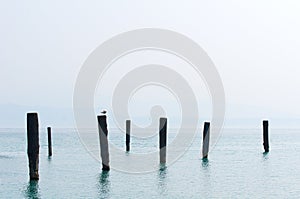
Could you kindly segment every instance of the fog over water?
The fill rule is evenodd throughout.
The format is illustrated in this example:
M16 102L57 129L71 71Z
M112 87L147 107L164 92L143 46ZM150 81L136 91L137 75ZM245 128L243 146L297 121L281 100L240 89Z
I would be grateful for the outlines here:
M298 75L300 71L300 58L298 54L300 47L300 3L296 0L240 1L236 0L224 1L162 1L139 1L135 0L122 2L112 1L107 2L101 1L52 1L34 2L4 1L0 3L0 22L1 26L0 37L0 91L1 95L0 102L0 127L23 127L25 113L32 110L39 111L44 125L49 122L64 127L74 126L72 110L73 92L76 79L82 65L92 51L102 43L115 35L128 31L141 28L160 28L172 30L185 35L199 44L207 53L213 61L218 70L224 86L226 98L226 126L249 126L260 125L261 119L268 118L274 121L272 125L299 127L300 113L300 91ZM120 60L111 67L117 70L124 66L124 72L132 66L148 63L157 63L171 65L182 74L186 73L191 85L199 89L197 93L201 109L201 118L210 120L212 108L209 95L202 80L194 78L184 63L170 55L155 52L143 53L134 53L126 58ZM148 94L145 89L133 97L129 105L132 117L141 117L140 123L147 123L149 112L146 108L157 102L162 104L166 102L170 105L169 117L176 117L179 110L171 96L167 93L162 95L155 89L148 88ZM104 106L101 100L97 101L99 94L109 101L109 94L99 89L95 94L95 111ZM111 85L119 81L118 77L108 73L106 77ZM149 102L149 97L155 94L156 98Z

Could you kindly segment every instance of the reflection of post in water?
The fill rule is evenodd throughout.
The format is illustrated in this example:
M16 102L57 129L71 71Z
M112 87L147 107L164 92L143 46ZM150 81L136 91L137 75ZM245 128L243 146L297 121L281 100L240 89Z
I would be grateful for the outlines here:
M99 181L98 186L99 194L100 198L109 198L110 189L109 172L107 171L102 171L99 176L98 183Z
M28 184L26 189L25 198L32 199L39 199L40 197L40 195L38 191L39 191L38 181L34 180L30 180Z
M165 164L160 164L160 169L158 171L158 188L160 192L160 196L162 194L167 194L166 182L167 174L167 166L166 168Z
M203 192L202 198L210 198L211 196L212 191L213 193L212 187L215 187L212 184L213 179L212 181L214 175L213 174L211 171L209 161L208 159L202 159L202 165L201 170L199 178L199 184L201 185L203 190L207 190Z
M167 170L167 166L166 165L162 163L163 164L160 164L159 174L159 178L162 180L166 178Z
M209 160L207 158L203 158L205 159L202 159L202 165L203 169L208 169L209 167Z

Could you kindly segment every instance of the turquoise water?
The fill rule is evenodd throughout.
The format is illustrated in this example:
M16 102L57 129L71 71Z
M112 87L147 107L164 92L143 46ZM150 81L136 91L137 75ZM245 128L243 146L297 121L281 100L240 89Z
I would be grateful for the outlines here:
M261 129L225 129L215 147L211 150L208 161L202 161L200 157L201 151L201 138L199 133L192 145L185 155L173 164L167 167L163 167L158 171L145 174L130 174L113 170L106 174L101 171L100 163L89 155L81 143L76 132L69 129L52 129L53 157L49 159L47 155L47 139L45 130L40 130L40 180L36 182L29 182L26 149L26 134L24 129L0 129L0 198L298 198L300 194L300 129L291 130L275 129L270 129L270 153L263 155ZM110 138L119 139L119 143L123 143L124 137L120 136L116 138L112 134ZM131 148L143 147L133 143Z

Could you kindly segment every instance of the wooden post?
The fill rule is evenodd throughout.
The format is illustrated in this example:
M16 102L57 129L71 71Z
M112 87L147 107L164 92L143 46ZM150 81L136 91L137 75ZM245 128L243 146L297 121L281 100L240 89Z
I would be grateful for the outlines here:
M265 120L263 122L263 144L265 152L269 152L269 142L268 127L268 122L269 121Z
M29 162L29 172L30 180L38 180L39 178L39 171L38 173L39 167L39 133L38 114L36 113L27 113L27 151Z
M209 146L210 130L210 124L209 122L205 122L204 125L203 133L202 154L203 159L207 159L209 150Z
M47 127L48 137L48 156L51 157L52 155L52 148L51 133L51 127Z
M166 163L166 153L167 137L167 118L160 118L159 127L159 141L160 157L160 163Z
M131 121L130 120L126 120L126 151L130 151L130 135L131 125Z
M102 163L102 170L107 171L111 170L110 169L109 162L109 156L108 141L108 137L107 139L108 134L107 123L106 119L106 115L102 115L97 117L98 121L99 136L100 144L100 148Z

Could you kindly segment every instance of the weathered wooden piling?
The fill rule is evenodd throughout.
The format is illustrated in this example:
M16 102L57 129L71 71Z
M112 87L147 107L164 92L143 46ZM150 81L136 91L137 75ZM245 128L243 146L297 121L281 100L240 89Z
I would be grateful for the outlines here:
M130 120L126 120L126 151L130 151L130 137L131 125L131 121Z
M160 157L160 163L166 163L166 153L167 137L167 118L160 118L159 125L159 141Z
M38 114L36 113L27 113L27 151L29 162L29 172L30 180L38 180L39 178L39 171L38 173L39 167L39 133Z
M263 144L265 152L269 152L269 137L268 133L269 135L268 128L269 124L267 120L264 120L263 123Z
M48 156L51 157L52 155L52 144L51 131L51 127L47 127L48 137Z
M106 115L102 115L97 117L98 121L99 136L100 144L100 148L102 163L102 170L107 171L111 170L110 169L109 162L109 155L108 136L108 131L107 126Z
M210 124L209 122L205 122L204 125L202 140L203 140L202 147L202 155L203 159L207 159L208 157L209 147L210 131Z

